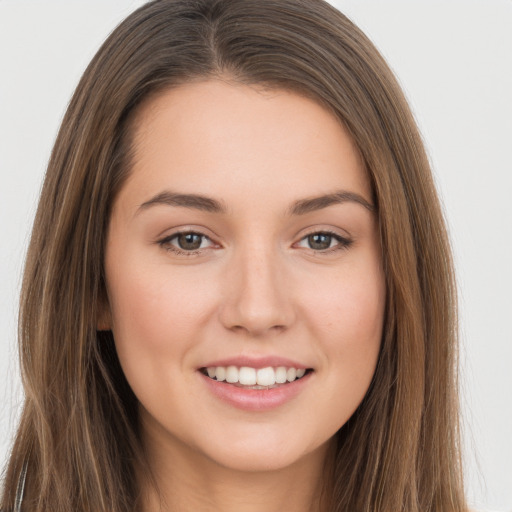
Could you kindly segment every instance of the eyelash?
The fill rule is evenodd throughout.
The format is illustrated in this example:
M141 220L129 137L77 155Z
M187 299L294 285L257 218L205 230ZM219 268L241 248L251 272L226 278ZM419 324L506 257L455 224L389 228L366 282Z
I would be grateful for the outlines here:
M183 235L195 235L199 236L203 240L208 240L213 243L209 237L199 232L194 231L190 230L183 230L175 233L159 241L158 244L163 248L168 251L178 255L188 257L195 256L201 254L204 249L199 248L199 249L187 251L180 248L171 244L172 241Z
M179 248L171 243L174 240L183 235L195 235L201 237L202 240L208 240L213 243L209 237L199 232L186 230L184 231L177 232L157 242L162 248L179 256L183 256L188 257L200 255L206 248L187 251ZM333 231L325 230L318 231L312 231L301 238L298 243L299 243L314 235L324 235L332 238L338 242L334 247L329 247L322 250L315 250L310 247L308 249L319 255L331 254L341 250L347 250L352 245L353 240L341 236Z
M334 247L330 247L326 249L322 250L317 250L310 248L315 254L322 255L331 254L338 251L342 250L346 250L353 244L353 240L342 236L332 231L326 230L322 230L318 231L313 231L307 234L300 239L299 243L308 238L315 235L324 235L330 237L338 242Z

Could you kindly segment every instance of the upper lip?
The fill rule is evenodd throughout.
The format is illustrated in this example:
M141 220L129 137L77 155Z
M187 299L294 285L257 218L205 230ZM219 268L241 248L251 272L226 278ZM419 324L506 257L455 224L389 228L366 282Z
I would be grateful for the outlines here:
M312 367L298 362L291 359L279 356L263 356L259 357L251 356L239 356L211 361L201 366L201 368L214 367L225 367L229 366L244 367L249 367L257 369L268 367L283 367L301 369L307 369Z

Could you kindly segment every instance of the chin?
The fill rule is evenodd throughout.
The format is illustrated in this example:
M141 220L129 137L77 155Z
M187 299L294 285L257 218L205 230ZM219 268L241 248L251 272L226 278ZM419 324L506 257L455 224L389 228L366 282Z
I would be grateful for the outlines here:
M264 472L281 471L299 464L306 462L310 463L310 459L318 457L323 460L329 444L329 440L319 446L307 447L304 442L298 443L284 439L270 440L268 435L266 439L259 438L252 438L250 442L245 439L238 442L230 442L227 446L211 447L205 455L217 464L229 470L241 472Z
M265 472L280 471L292 466L297 462L298 458L289 456L284 456L281 454L274 454L270 456L262 456L261 454L247 453L235 454L231 453L217 458L215 462L225 468L237 472L254 472L252 473Z

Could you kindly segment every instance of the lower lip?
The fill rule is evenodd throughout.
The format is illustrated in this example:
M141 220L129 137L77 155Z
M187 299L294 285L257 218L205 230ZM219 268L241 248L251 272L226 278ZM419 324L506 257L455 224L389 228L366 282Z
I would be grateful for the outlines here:
M240 387L223 382L214 380L199 372L205 383L213 394L223 402L239 409L250 411L264 411L274 409L283 405L295 398L304 388L308 383L313 372L308 373L301 378L294 381L275 388L258 390Z

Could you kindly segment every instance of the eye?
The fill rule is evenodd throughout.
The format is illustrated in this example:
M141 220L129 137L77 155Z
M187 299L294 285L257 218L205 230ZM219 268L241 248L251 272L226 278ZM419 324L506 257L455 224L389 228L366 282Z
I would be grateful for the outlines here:
M165 238L159 242L159 245L171 251L181 254L188 254L186 255L194 254L201 250L212 246L213 242L205 235L197 232L188 231L186 232L180 232Z
M320 252L329 252L335 250L348 248L351 245L352 241L337 234L329 232L316 232L308 235L299 241L297 245L299 247L305 248Z

